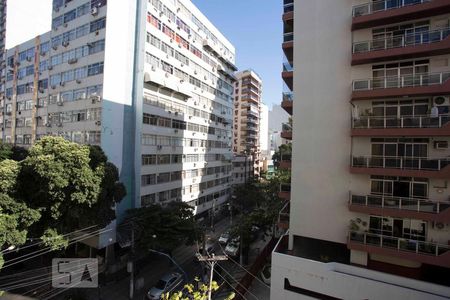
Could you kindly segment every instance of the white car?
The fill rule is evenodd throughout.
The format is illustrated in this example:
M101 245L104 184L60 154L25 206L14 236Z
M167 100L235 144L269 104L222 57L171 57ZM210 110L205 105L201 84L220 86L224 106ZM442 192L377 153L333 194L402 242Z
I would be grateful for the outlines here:
M222 244L227 244L230 238L230 234L227 232L226 232L222 234L221 235L218 240L219 243Z
M234 257L238 256L239 250L239 246L240 246L239 242L233 241L231 241L225 248L225 254L229 256Z
M162 294L169 292L173 292L176 287L182 283L183 279L181 274L179 273L173 272L175 273L169 273L165 275L159 280L155 286L150 289L147 293L147 299L154 300L158 300L161 298Z

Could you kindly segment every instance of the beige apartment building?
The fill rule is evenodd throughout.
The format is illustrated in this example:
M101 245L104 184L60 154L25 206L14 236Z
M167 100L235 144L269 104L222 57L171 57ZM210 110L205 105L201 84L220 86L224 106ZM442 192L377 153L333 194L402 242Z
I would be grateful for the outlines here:
M260 131L261 105L262 81L258 74L252 70L245 70L235 74L237 81L235 82L234 95L233 140L233 152L237 154L244 154L251 155L253 158L255 175L259 175L260 145Z
M450 185L450 115L450 0L390 0L382 1L352 0L285 0L283 17L285 65L282 76L293 94L284 94L282 105L293 117L291 134L293 143L290 212L288 232L280 241L272 255L271 299L448 299L450 295Z

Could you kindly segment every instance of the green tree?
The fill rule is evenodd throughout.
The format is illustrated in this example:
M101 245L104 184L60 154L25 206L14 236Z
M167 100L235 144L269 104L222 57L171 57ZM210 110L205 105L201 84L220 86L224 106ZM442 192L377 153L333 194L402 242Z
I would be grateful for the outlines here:
M153 205L141 208L129 210L123 224L134 223L134 228L137 232L138 245L145 250L152 249L171 253L177 247L184 244L192 244L197 238L199 232L193 214L193 208L184 202L169 202L167 206Z
M277 167L279 166L280 162L283 158L284 157L288 157L292 155L292 143L287 143L289 144L282 144L274 154L273 153L272 159L274 163L274 166Z
M117 169L112 165L106 162L106 156L94 155L97 159L93 164L91 156L91 147L70 142L62 138L49 136L43 138L30 148L28 156L21 163L21 170L18 177L19 190L18 197L26 200L30 207L40 210L42 216L33 228L33 234L49 239L53 239L59 234L65 234L92 225L105 225L115 217L112 208L115 202L120 201L124 194L124 188L118 181ZM102 151L95 148L96 153Z
M39 211L29 208L25 203L14 198L14 196L17 190L17 176L19 172L19 164L15 161L5 159L7 160L0 161L0 233L0 250L4 250L11 246L16 247L25 243L26 241L28 231L28 227L38 220L40 216ZM0 269L3 264L3 258L0 252Z
M162 295L161 299L164 300L204 300L208 299L208 295L210 290L209 285L200 282L198 278L195 278L194 284L186 284L181 291L177 291L172 293L166 293ZM216 292L220 287L216 281L212 281L211 286L211 293ZM231 300L235 298L235 293L233 292L224 300Z

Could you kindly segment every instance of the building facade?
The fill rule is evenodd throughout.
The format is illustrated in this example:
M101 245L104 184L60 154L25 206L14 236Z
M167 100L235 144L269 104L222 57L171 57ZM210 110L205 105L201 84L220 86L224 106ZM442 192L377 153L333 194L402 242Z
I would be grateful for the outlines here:
M283 75L285 82L294 92L291 100L283 98L283 106L293 112L292 134L293 139L289 233L277 246L272 257L271 299L448 299L450 295L450 256L449 177L449 121L450 1L365 1L347 0L343 1L305 0L286 1L283 18L286 30L292 29L293 42L285 40L283 48L295 67L290 74L286 68Z
M254 176L254 169L253 157L250 155L245 155L242 154L238 155L234 155L232 163L233 163L232 176L232 185L233 187L247 183L248 180Z
M237 80L235 84L234 93L234 108L233 131L233 152L239 154L251 154L253 157L255 175L259 175L260 147L260 122L262 85L262 81L258 75L252 70L247 70L236 73Z
M163 205L171 201L188 202L199 216L227 201L230 193L232 165L232 109L235 60L234 47L189 0L115 1L97 0L53 0L52 30L7 51L2 123L2 141L20 146L28 147L45 135L61 136L76 143L100 145L113 163L119 168L121 181L127 186L127 196L116 208L117 217L121 219L127 209L158 203Z

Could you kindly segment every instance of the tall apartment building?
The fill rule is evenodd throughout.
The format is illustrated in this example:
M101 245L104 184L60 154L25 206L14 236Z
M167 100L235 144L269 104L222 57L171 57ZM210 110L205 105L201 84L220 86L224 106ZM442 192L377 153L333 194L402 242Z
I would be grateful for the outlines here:
M0 3L0 95L4 92L6 69L5 54L6 50L5 46L6 42L6 23L7 9L6 4L7 6L7 0L1 0ZM1 98L0 101L1 103Z
M260 114L261 104L262 82L261 78L252 70L245 70L235 74L237 79L235 83L234 98L233 149L234 153L243 154L249 154L253 156L255 175L259 174L260 147L259 146L260 139L259 135L260 129Z
M100 145L120 171L120 177L127 189L127 197L116 207L118 219L122 217L127 209L155 203L165 204L170 201L182 201L191 204L197 215L207 214L212 207L218 208L229 198L231 181L232 137L231 133L235 48L189 0L113 1L99 0L53 0L52 30L16 47L8 50L5 93L2 105L2 138L5 142L27 147L46 135L57 135L78 143ZM108 243L108 239L101 238L100 247Z
M284 17L285 29L292 27L293 42L285 40L283 48L295 66L291 74L284 72L283 77L293 90L293 152L289 233L278 245L272 256L271 299L448 299L450 295L450 201L449 173L450 43L450 0L357 1L299 0L294 2L286 0Z

